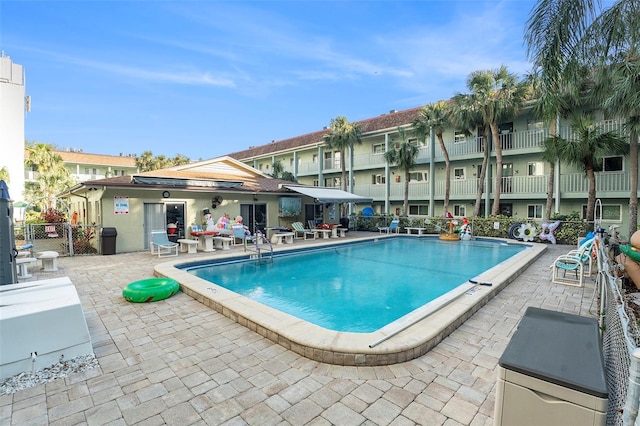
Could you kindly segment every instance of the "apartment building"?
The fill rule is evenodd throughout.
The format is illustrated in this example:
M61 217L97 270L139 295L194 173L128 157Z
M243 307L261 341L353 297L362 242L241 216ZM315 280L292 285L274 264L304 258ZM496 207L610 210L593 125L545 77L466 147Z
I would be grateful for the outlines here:
M373 199L372 207L377 214L397 215L401 214L404 197L404 172L386 162L383 154L399 142L398 127L404 128L406 133L418 146L417 166L411 172L409 186L409 217L442 216L445 190L445 162L438 142L434 136L423 142L416 139L411 123L419 115L420 107L406 110L394 111L357 122L363 133L362 144L355 146L352 153L347 153L346 163L350 179L347 189L355 194ZM530 108L524 110L512 121L501 123L499 141L489 140L490 155L480 210L480 216L488 216L491 211L495 181L495 145L500 142L503 152L500 209L501 214L533 221L542 219L546 202L550 165L542 160L542 145L550 133L545 124L534 116ZM274 162L280 162L284 170L293 174L299 183L324 187L339 187L341 177L340 152L327 147L322 137L331 130L326 128L311 133L255 147L228 155L269 174ZM443 133L444 141L451 163L451 181L449 211L456 217L469 216L473 214L483 157L483 136L480 128L470 137L460 129L449 128ZM628 224L629 176L629 159L622 156L612 156L604 159L602 171L596 174L597 196L602 202L602 217L605 224ZM585 218L588 184L583 170L566 164L556 164L553 186L554 203L553 211L562 214L577 212ZM605 117L596 110L595 114L598 124L610 130L623 131L623 121ZM572 137L568 120L560 120L560 135L567 138ZM369 206L356 206L356 213Z
M85 153L80 149L67 148L59 150L53 150L54 154L60 155L64 163L72 178L77 182L100 179L119 176L132 175L138 172L136 164L136 156L131 154L115 156L111 155ZM25 179L29 181L37 180L37 173L35 166L32 170L25 169ZM28 151L24 158L28 158Z

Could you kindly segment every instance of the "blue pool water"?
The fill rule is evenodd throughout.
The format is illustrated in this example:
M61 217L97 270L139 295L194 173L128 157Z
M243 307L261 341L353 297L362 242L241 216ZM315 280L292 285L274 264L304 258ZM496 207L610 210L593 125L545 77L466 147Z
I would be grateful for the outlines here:
M330 330L368 333L379 329L464 283L526 248L526 246L487 241L444 242L434 238L387 238L375 241L342 245L274 256L273 263L258 264L255 259L186 267L187 272L249 298Z

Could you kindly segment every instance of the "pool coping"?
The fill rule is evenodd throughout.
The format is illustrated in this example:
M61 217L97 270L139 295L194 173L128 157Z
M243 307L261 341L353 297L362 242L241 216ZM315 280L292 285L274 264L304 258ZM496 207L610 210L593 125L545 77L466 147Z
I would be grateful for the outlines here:
M511 244L526 244L528 248L474 278L478 282L492 283L488 286L468 283L458 287L453 295L449 293L438 299L445 304L436 309L434 301L429 303L398 320L376 331L369 333L340 332L326 329L252 300L195 276L175 266L191 262L178 259L156 265L154 269L154 275L176 279L184 293L225 316L292 351L315 361L338 365L361 366L389 365L407 361L422 356L462 324L525 270L531 262L539 257L547 249L543 243L521 243L517 241L494 238L486 238ZM317 247L385 238L433 238L429 236L389 236L361 237L347 241L320 243ZM198 262L239 257L238 252L198 259ZM291 249L274 247L274 251L288 251ZM255 253L247 252L247 257Z

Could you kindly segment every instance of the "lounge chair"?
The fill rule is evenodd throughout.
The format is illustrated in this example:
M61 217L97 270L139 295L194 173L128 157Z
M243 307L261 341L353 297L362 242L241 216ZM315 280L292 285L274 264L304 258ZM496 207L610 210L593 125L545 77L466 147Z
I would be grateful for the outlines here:
M174 256L178 256L179 244L177 243L171 242L168 238L166 230L151 230L151 239L150 244L151 254L154 255L156 251L159 257Z
M253 242L253 235L247 234L244 225L233 225L232 228L233 232L234 246L238 239L242 242L245 252L247 249L247 241Z
M583 242L578 250L572 250L556 258L551 266L553 271L552 276L552 283L583 287L584 283L584 276L591 276L592 252L595 238ZM566 276L567 272L575 274L575 278ZM562 277L558 274L562 271Z
M296 238L304 237L304 240L307 240L309 236L312 240L317 238L317 232L311 229L305 229L303 224L300 222L293 222L291 225L294 231Z
M378 227L380 233L386 232L387 234L392 233L399 233L400 228L399 225L399 220L395 219L394 220L393 219L389 225L390 226Z

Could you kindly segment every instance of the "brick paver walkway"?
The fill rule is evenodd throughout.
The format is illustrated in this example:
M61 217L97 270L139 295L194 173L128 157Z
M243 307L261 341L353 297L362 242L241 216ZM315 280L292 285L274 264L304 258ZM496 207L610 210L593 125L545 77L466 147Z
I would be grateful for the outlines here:
M0 396L0 425L52 424L127 425L308 425L492 425L493 417L497 363L526 307L531 306L590 316L594 282L588 279L586 289L551 284L549 266L554 258L574 247L550 245L548 250L507 288L426 355L406 363L377 367L344 367L319 363L297 355L234 322L181 293L165 301L147 304L130 304L121 297L122 288L129 282L151 276L153 265L164 260L145 253L59 258L59 272L37 274L39 279L68 275L77 287L100 367L9 395ZM181 254L185 259L203 256Z

